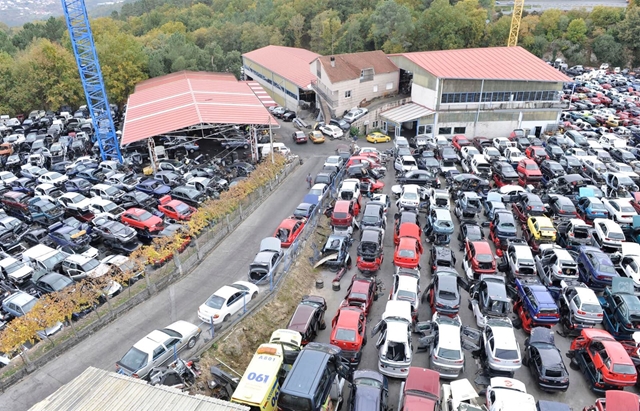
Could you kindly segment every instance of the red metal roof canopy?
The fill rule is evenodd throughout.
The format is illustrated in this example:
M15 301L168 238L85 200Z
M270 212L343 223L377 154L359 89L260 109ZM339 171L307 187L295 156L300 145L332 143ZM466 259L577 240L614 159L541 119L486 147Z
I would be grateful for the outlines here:
M244 54L242 56L256 63L293 83L299 87L305 89L309 87L312 81L316 80L316 75L311 73L310 63L321 55L305 49L272 45L267 46Z
M267 109L264 104L271 105L268 101L263 102L263 94L252 84L245 82L238 82L232 74L183 71L147 80L138 84L133 94L129 97L123 130L122 145L201 124L233 124L278 125Z
M491 47L489 48L480 48L417 52L400 54L439 78L464 79L511 80L530 81L561 82L569 82L571 79L526 50L520 47Z

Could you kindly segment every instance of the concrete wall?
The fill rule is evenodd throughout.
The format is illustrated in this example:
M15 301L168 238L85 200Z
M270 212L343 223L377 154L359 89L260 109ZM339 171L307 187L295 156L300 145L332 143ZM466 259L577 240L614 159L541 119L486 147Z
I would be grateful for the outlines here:
M437 123L434 128L434 134L450 135L463 134L470 138L478 136L491 137L503 137L508 136L510 132L517 128L522 128L529 129L531 134L535 133L536 127L540 127L543 134L549 128L553 128L557 126L558 113L552 109L547 111L499 111L463 112L439 112L437 118ZM461 128L465 127L464 134L460 129L456 131L455 128ZM444 129L451 128L447 134Z
M432 108L436 107L437 99L437 94L435 90L413 83L412 86L411 93L412 101L422 105L428 108Z
M318 66L320 66L320 75L318 79L318 87L332 100L328 102L333 115L341 117L344 112L356 107L363 101L369 101L376 98L397 94L398 90L399 76L399 72L379 74L375 74L372 81L361 82L360 78L336 83L331 83L324 69L316 59L316 68L312 63L311 68L312 73L317 73ZM346 91L350 91L350 97L345 97ZM389 84L391 88L387 88Z

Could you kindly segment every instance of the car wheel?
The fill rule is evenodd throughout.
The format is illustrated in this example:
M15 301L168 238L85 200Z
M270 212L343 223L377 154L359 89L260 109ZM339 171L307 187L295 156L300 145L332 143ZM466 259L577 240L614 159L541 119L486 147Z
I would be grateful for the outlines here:
M570 368L574 370L579 370L580 368L578 363L574 355L573 359L572 357L570 363Z
M243 147L245 150L248 149L248 145L245 144Z
M187 348L189 349L192 349L196 344L196 339L195 337L191 337L188 342L187 344Z
M377 144L377 139L372 142L375 144Z
M468 309L471 310L472 310L472 304L470 299L468 302Z
M324 319L325 318L323 318L319 326L320 331L321 330L325 330L326 328L326 323Z
M258 292L254 292L251 297L251 299L252 301L256 299L258 294Z
M229 320L230 316L230 314L228 314L223 318L223 322L227 322Z
M366 333L363 340L363 345L364 347L367 343L367 338Z

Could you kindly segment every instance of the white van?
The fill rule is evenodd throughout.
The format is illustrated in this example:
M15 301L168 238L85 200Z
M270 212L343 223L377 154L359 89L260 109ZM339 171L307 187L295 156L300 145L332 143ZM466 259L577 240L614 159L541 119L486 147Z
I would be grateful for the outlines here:
M285 156L291 155L291 151L284 143L278 142L273 142L273 147L274 153L279 153ZM262 158L265 158L271 154L271 146L270 142L265 144L258 144L258 148Z

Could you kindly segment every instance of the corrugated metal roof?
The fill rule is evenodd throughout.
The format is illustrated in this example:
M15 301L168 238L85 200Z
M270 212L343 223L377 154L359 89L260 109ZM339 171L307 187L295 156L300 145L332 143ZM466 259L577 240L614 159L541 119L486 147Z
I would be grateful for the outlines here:
M310 67L310 63L321 55L305 49L271 45L243 54L243 57L252 61L295 84L299 87L305 89L309 87L312 81L316 79L315 75L311 73Z
M408 121L416 120L423 117L433 114L435 111L432 110L415 103L408 103L401 106L393 108L384 112L380 113L380 115L388 120L396 123L400 123Z
M144 81L136 86L135 92L129 97L123 129L122 145L203 123L224 124L278 124L264 105L276 105L263 97L267 94L260 85L237 81L233 75L222 73L188 72L184 71Z
M258 97L265 107L276 106L278 105L267 92L263 89L262 85L257 82L253 81L246 82L254 93Z
M321 63L331 82L335 83L349 80L360 79L362 70L372 68L375 75L389 73L398 71L397 67L393 62L389 60L384 52L379 50L375 51L363 52L319 57L318 59ZM331 64L331 58L335 59L333 67Z
M200 395L189 395L179 390L164 386L152 386L141 380L92 367L88 367L83 373L40 402L31 407L29 411L177 411L249 411L248 407Z
M528 81L567 82L571 79L526 50L520 47L493 47L491 48L481 48L403 53L398 55L403 56L439 78L466 79L517 80Z

